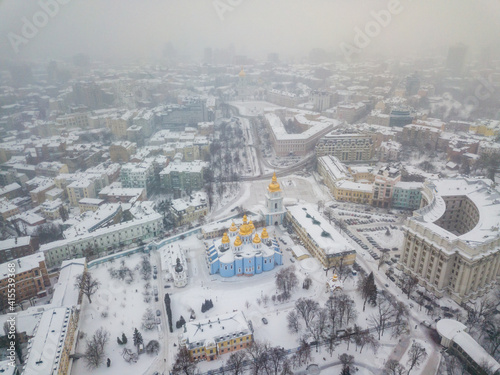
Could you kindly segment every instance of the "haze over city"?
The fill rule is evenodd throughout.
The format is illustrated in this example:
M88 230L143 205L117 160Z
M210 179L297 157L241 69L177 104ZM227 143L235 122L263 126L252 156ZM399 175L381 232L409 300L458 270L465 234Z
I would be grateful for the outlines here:
M33 23L33 16L42 9L40 3L51 5L52 1L28 2L5 0L0 2L0 58L27 59L61 59L81 52L97 59L112 61L133 61L148 60L161 57L165 43L170 42L179 54L193 60L200 59L205 47L226 48L232 44L238 54L261 58L272 52L277 52L286 60L300 61L314 48L321 48L333 55L342 56L341 43L353 43L356 27L363 31L368 23L374 20L373 14L392 8L396 10L387 22L375 36L359 58L378 56L394 57L444 55L449 45L464 42L475 54L488 47L498 54L499 45L494 41L500 30L497 16L500 12L500 2L491 0L467 1L434 0L414 1L409 0L373 1L319 0L311 1L291 0L255 1L201 0L183 2L170 0L130 1L65 1L51 6L56 12L27 44L20 45L19 53L15 53L8 36L10 32L21 36L25 18Z
M10 375L500 375L500 21L500 0L0 0L0 327L0 374Z

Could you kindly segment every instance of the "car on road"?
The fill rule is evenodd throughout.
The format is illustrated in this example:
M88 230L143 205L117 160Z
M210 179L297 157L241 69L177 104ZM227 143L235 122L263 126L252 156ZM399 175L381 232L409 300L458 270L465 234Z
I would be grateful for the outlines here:
M161 315L161 312L158 308L156 311L156 315L159 316Z
M267 325L268 324L268 320L264 317L263 316L262 321L263 323Z

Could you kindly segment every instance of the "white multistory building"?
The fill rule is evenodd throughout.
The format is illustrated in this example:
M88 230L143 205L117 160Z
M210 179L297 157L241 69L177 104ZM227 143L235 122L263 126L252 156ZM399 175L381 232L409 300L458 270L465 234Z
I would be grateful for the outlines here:
M468 301L484 294L497 283L500 275L500 193L491 186L491 181L460 178L443 180L429 181L425 184L422 194L421 209L414 212L414 216L408 219L405 225L405 241L399 265L403 272L417 277L420 284L438 296L446 294L459 303Z

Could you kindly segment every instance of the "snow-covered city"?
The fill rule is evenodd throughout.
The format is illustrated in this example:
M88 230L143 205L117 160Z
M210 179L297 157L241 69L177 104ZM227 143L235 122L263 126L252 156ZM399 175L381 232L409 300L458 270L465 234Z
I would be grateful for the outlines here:
M223 375L500 375L500 51L498 46L500 2L479 2L483 23L465 19L478 9L462 0L453 6L446 2L364 1L358 3L285 0L269 2L209 1L197 10L174 0L123 3L120 8L108 4L42 0L26 6L11 0L0 3L0 87L0 324L0 374L5 375ZM434 39L428 29L431 24L448 32ZM93 18L109 24L93 26Z

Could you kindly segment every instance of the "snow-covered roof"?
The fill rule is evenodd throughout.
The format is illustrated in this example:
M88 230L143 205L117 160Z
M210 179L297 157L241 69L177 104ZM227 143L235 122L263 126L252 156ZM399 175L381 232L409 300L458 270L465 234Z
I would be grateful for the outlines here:
M344 164L342 164L338 158L332 155L326 155L318 158L318 162L322 164L324 168L328 171L329 175L335 180L343 179L348 177L349 173L347 169Z
M23 246L27 246L30 244L31 238L30 236L25 236L23 237L11 238L6 240L0 241L0 250L7 250Z
M15 263L15 275L40 267L39 262L45 261L45 257L43 253L38 252L24 257L19 258L15 261L11 261L4 263L0 264L0 275L2 279L6 278L10 273L8 264Z
M421 182L408 182L398 181L394 186L394 188L397 188L405 190L415 190L420 189L423 187L423 183Z
M347 180L340 180L342 181L337 181L335 184L338 189L348 190L366 193L370 193L373 192L373 185L371 184L360 183Z
M182 335L182 340L185 340L188 345L197 346L205 346L210 343L214 344L220 341L224 341L228 340L232 337L237 337L252 334L244 314L240 311L230 313L185 323L185 331Z
M325 253L327 255L332 255L346 252L355 251L354 249L347 241L315 208L313 204L290 206L286 208L290 213L301 226L306 229L310 236Z
M85 258L77 258L79 259L66 260L62 262L58 280L54 288L54 292L51 304L54 307L70 307L78 305L79 290L74 287L76 278L77 276L82 274L84 270L86 261Z
M490 187L489 180L477 180L462 178L454 179L434 180L428 183L428 187L432 188L433 198L429 205L416 212L416 215L410 220L417 220L423 225L429 228L434 232L451 241L457 239L462 240L472 247L497 238L499 234L498 230L500 211L500 193ZM436 224L435 223L446 211L445 197L466 196L474 205L479 213L479 218L474 228L464 234L458 235L452 233Z
M289 134L286 129L280 118L276 114L272 113L267 113L265 116L271 128L275 138L279 141L294 140L305 140L315 135L316 134L331 128L338 123L333 121L330 119L323 118L323 121L313 121L309 120L302 114L296 115L295 117L298 122L304 125L309 126L308 129L301 133L295 134Z
M437 322L436 327L438 334L446 339L454 342L462 348L477 364L482 365L485 363L489 365L494 372L500 369L500 364L473 338L465 331L467 327L463 324L453 319L442 319Z
M71 310L65 307L61 307L44 312L40 320L35 336L29 341L27 358L24 366L23 375L36 375L57 373L58 371L65 339L69 328L69 321Z

